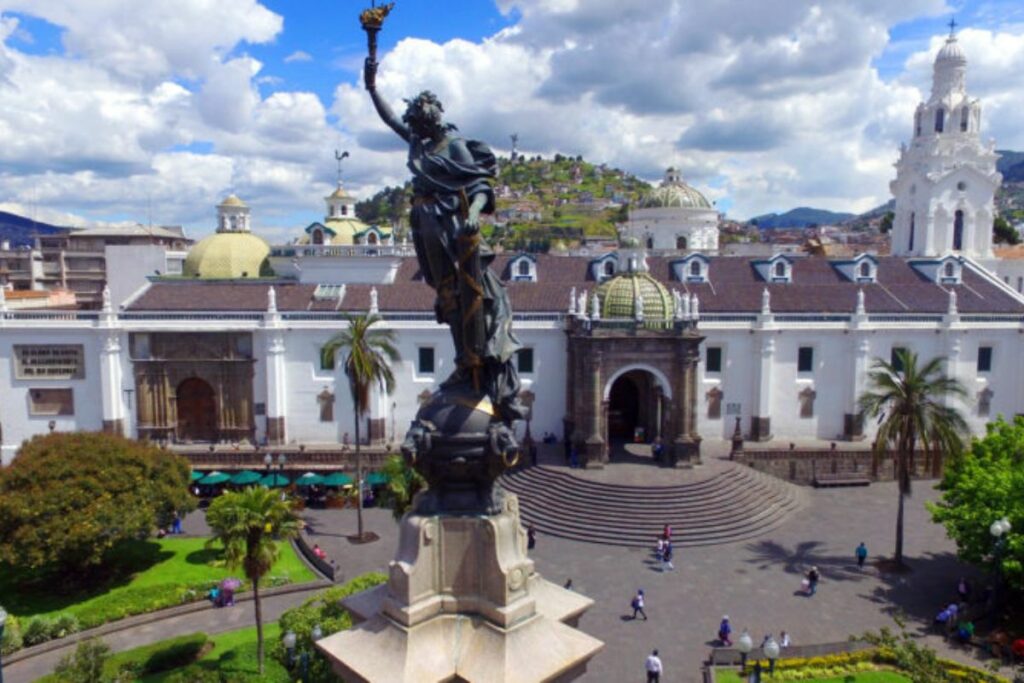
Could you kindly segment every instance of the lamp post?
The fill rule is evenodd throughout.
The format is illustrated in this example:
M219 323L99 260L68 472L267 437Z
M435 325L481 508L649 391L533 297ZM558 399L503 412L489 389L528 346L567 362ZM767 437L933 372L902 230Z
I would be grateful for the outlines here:
M745 669L747 658L753 647L753 641L748 631L745 628L737 641L736 646L741 656L741 671Z
M269 452L264 456L263 461L267 472L269 475L273 461L273 457Z
M1008 518L1004 517L995 521L989 526L989 531L994 540L994 546L993 559L995 567L995 584L993 600L994 605L998 605L998 596L1002 581L1002 575L1001 564L1002 556L1005 546L1006 536L1012 528Z
M286 454L282 453L278 455L278 463L279 469L283 474L283 471L287 462Z
M288 631L283 638L283 643L286 649L289 665L289 667L294 666L295 660L296 634L292 631Z
M7 613L4 608L0 605L0 643L2 643L5 624L7 617ZM0 661L0 683L3 683L2 661Z
M776 659L778 659L780 654L780 646L773 638L769 638L762 648L766 657L769 661L769 673L773 675L775 666Z

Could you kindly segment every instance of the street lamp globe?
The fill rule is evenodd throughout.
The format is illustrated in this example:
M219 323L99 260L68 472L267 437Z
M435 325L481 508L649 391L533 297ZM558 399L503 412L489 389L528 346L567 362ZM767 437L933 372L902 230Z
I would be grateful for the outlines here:
M1004 527L1004 520L996 520L989 527L990 534L997 539L1003 536L1008 530L1009 523L1006 521Z
M770 660L778 659L781 651L778 643L772 637L763 647L765 656Z
M296 634L292 631L288 631L283 638L283 643L286 649L291 650L295 649L297 639Z
M285 465L287 461L286 455L284 453L280 453L278 457L278 464L282 469Z
M749 654L753 648L753 642L752 638L747 630L744 630L737 640L736 645L737 650L742 654L745 655Z
M311 634L312 640L316 641L320 640L323 636L322 627L318 624L313 627Z
M272 464L273 460L273 456L269 453L268 453L264 456L263 461L265 465L265 466L269 468Z

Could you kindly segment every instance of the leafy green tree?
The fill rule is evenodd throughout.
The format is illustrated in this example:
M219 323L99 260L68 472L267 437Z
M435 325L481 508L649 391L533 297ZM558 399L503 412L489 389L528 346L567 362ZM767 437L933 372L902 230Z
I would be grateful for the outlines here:
M281 635L291 632L297 636L293 656L298 658L305 654L309 656L308 680L312 683L332 683L339 681L328 661L314 646L312 635L314 627L319 626L324 637L352 627L351 615L340 603L345 597L365 591L387 581L386 575L377 571L358 576L342 585L329 588L307 599L303 603L284 612L279 621ZM271 655L287 668L293 666L282 640L272 646Z
M936 357L919 367L917 354L906 349L896 351L895 364L876 358L868 375L868 388L859 398L861 418L879 418L880 422L874 446L875 463L891 450L895 458L898 489L898 505L894 559L897 565L903 566L903 549L904 501L911 493L911 480L916 469L915 457L918 447L924 452L926 470L931 463L933 472L937 470L944 456L957 456L963 448L962 434L967 433L967 424L958 409L945 403L951 398L965 398L966 390L958 380L946 376L943 370L944 358Z
M207 512L207 521L214 535L206 545L213 546L220 543L224 549L226 562L229 567L240 567L252 584L257 634L257 654L259 673L264 671L264 649L261 600L259 592L259 581L270 569L279 556L277 540L291 538L298 534L299 527L298 520L289 502L282 500L277 491L260 487L251 487L238 492L228 492L213 501Z
M881 234L887 234L891 231L893 224L894 216L894 212L888 210L883 216L880 222L879 227Z
M395 346L395 335L393 330L373 330L372 326L382 320L378 315L348 317L347 327L329 340L325 346L329 353L343 352L346 356L344 366L354 404L355 449L357 465L358 501L357 507L358 539L364 539L362 487L363 475L361 448L360 425L363 416L368 412L371 390L375 385L391 395L395 387L395 379L389 363L400 361L400 355Z
M109 550L123 540L142 537L170 523L176 510L182 514L195 508L195 503L188 491L191 470L187 460L155 445L101 433L80 432L39 435L22 445L10 467L0 468L0 561L31 570L51 570L74 575L98 570L107 558Z
M986 437L974 440L965 455L949 463L939 488L942 492L940 502L928 506L934 521L945 526L948 536L957 543L959 556L968 562L996 570L1013 589L1024 590L1024 417L1017 417L1011 424L1000 418L987 425ZM1001 552L995 553L994 540L989 531L990 524L1005 517L1010 521L1011 529L1002 542Z
M61 659L54 671L57 680L63 683L99 683L105 680L103 669L111 654L111 648L99 639L91 638L78 644L74 652L66 655Z
M877 646L884 657L891 660L898 670L914 683L958 683L961 679L953 675L938 657L936 652L906 632L902 621L896 619L900 629L899 636L884 626L878 633L868 632L860 636L863 640Z
M993 226L993 230L994 242L1012 245L1020 244L1021 240L1020 236L1016 229L1011 226L1008 220L1002 216L997 216L994 221Z
M391 507L395 520L400 522L405 513L411 509L413 499L416 494L427 487L426 480L408 464L401 455L390 455L386 461L381 471L388 477L388 483L383 495L383 502Z

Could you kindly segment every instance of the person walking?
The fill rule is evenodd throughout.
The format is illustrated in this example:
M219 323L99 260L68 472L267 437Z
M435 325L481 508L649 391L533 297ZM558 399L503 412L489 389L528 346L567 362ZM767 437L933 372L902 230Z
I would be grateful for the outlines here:
M656 548L656 558L659 563L663 562L665 543L664 537L659 537L657 541Z
M643 589L638 589L638 590L631 603L633 611L632 619L636 620L638 612L642 616L645 621L649 619L648 618L644 610L645 604L645 597Z
M818 568L813 565L807 574L808 588L808 597L815 595L817 586L820 579L820 574Z
M718 634L718 638L722 645L727 647L732 646L731 633L732 629L728 615L724 615L720 624Z
M660 659L658 650L654 649L651 654L646 659L645 664L645 668L647 675L647 683L660 683L660 677L663 672L663 665Z
M673 546L671 541L666 541L663 550L663 558L662 571L673 570L675 569L674 565L672 561L673 557Z
M862 541L858 546L855 551L856 560L859 568L863 569L868 553L865 543Z
M669 523L665 523L663 529L663 536L666 541L670 541L672 536L672 528Z

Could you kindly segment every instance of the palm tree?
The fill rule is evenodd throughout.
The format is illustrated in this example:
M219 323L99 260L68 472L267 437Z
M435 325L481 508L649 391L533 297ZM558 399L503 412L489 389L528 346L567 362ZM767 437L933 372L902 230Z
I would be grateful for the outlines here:
M264 646L259 581L270 569L279 556L278 540L294 537L299 531L298 519L287 501L282 500L275 490L258 487L251 487L237 492L226 492L215 500L208 509L206 519L214 534L206 546L220 543L224 547L226 563L228 567L241 567L252 584L257 632L259 673L263 674L264 662Z
M924 453L926 469L930 462L936 471L943 456L959 454L963 447L962 435L968 430L965 419L957 408L945 404L948 398L965 398L968 392L957 379L946 376L942 367L944 360L937 356L919 368L917 354L905 349L897 349L892 364L876 358L868 375L868 389L858 398L861 418L878 418L880 422L873 450L875 466L889 449L894 453L899 496L896 529L895 561L898 566L903 566L903 534L904 498L911 495L911 481L915 468L915 451L920 446Z
M334 356L339 350L345 353L344 371L348 379L354 407L356 463L357 467L358 501L357 505L358 539L364 539L362 486L363 476L361 451L360 420L368 412L371 388L376 385L390 394L394 392L395 382L390 363L400 361L400 355L395 347L395 334L393 330L372 330L372 326L382 320L378 315L370 315L348 317L348 327L330 339L324 347L324 353Z
M387 458L382 469L383 474L388 478L388 484L384 496L385 502L391 506L395 520L400 521L406 512L411 509L413 499L417 493L427 487L425 479L408 464L401 455L392 455Z

